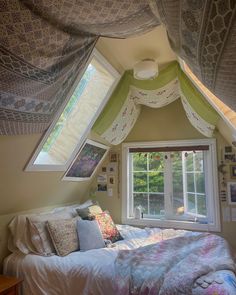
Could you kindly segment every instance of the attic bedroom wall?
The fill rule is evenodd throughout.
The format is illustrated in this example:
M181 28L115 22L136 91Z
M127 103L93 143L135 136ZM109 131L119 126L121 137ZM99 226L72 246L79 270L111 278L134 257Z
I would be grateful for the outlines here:
M179 99L169 105L160 109L155 109L142 106L142 111L137 121L132 130L124 142L145 141L161 141L170 140L193 139L205 138L204 136L197 131L189 122ZM119 166L119 172L116 176L117 179L116 184L113 188L113 196L109 197L106 192L96 192L96 199L104 210L109 210L116 223L121 223L121 145L120 145L113 148L112 150L118 152L120 157ZM221 235L226 238L236 250L235 227L235 222L222 222L222 230ZM217 130L216 132L218 158L219 160L221 150L225 145L229 145L222 135ZM96 176L91 185L90 191L94 191L97 187ZM226 202L221 202L220 206L226 206ZM107 160L102 167L108 163L108 158ZM98 172L101 173L101 165ZM227 128L226 124L224 128Z
M24 172L23 170L25 165L30 158L42 135L21 135L19 136L0 136L0 143L1 166L0 173L0 188L2 199L0 209L0 215L31 209L44 206L67 203L80 200L87 189L88 182L82 182L84 183L61 181L64 172Z

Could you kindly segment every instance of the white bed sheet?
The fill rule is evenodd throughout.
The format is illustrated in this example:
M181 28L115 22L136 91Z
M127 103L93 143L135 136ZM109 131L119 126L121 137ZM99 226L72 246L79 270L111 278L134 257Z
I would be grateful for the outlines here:
M65 257L53 256L45 257L32 254L24 255L19 252L14 252L4 260L4 274L17 276L23 279L22 290L22 295L60 295L79 294L83 295L112 294L114 273L114 261L117 255L118 250L123 249L134 249L148 244L147 237L155 232L159 232L161 229L144 230L129 226L117 226L125 240L114 243L115 247L91 250L84 252L74 252Z
M114 244L116 247L91 250L84 252L74 252L65 257L54 256L46 257L30 254L24 255L19 252L14 252L4 260L4 274L9 275L13 275L23 279L22 290L22 295L85 295L111 295L115 294L114 287L114 281L115 275L114 262L117 256L118 250L125 249L134 249L152 243L152 239L146 239L156 233L162 233L161 229L156 228L150 229L141 229L125 225L118 225L118 228L125 239ZM196 292L196 288L194 294L204 294ZM180 235L184 231L179 231ZM172 235L171 232L167 234Z

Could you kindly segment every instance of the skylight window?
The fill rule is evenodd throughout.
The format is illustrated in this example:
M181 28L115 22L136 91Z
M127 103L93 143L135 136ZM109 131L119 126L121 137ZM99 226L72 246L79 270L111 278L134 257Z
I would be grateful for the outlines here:
M27 167L26 170L48 170L61 171L66 169L86 138L92 126L103 108L120 77L118 73L104 58L101 54L95 50L91 56L87 66L81 78L79 77L75 84L71 94L69 96L66 104L63 108L61 112L47 132Z

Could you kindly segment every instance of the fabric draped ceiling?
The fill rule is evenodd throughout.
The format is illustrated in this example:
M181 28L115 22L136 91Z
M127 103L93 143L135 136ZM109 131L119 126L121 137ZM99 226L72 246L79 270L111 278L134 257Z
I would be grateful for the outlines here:
M93 130L110 143L116 145L122 142L130 132L136 121L140 113L141 105L145 105L154 108L159 108L167 105L180 98L187 116L191 124L206 137L212 137L219 116L216 111L212 108L206 100L194 86L180 68L178 62L172 62L169 66L160 72L158 77L153 80L143 81L137 80L133 78L132 71L127 71L123 76L105 108L94 125Z
M162 23L166 26L171 46L176 53L185 60L196 76L215 94L232 109L236 111L236 102L234 96L236 92L236 30L235 19L236 1L224 0L211 1L177 0L76 0L57 0L53 1L43 0L1 0L0 6L0 134L25 134L42 132L47 129L61 105L65 102L69 90L84 66L99 36L104 36L118 38L125 38L147 32Z

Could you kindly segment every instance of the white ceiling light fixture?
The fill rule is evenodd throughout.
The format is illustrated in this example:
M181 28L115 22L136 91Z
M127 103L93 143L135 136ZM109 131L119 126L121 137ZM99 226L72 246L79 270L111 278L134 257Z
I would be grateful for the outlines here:
M133 70L134 78L140 80L148 80L153 79L157 77L159 72L158 71L158 66L157 62L153 59L145 59L141 61L137 63L136 63Z

